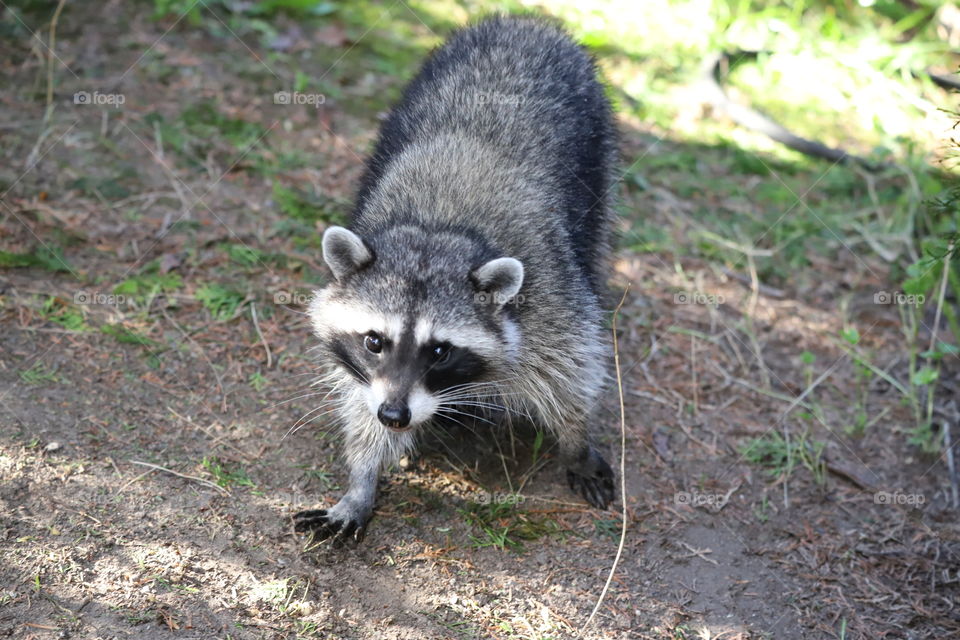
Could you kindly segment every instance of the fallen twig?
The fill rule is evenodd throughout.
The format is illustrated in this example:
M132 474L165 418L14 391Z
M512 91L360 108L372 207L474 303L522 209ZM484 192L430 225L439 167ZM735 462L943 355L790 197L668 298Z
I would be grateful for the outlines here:
M629 283L613 313L612 322L612 330L616 376L619 400L621 436L620 474L621 488L622 520L621 535L616 555L605 584L589 617L580 630L579 636L582 637L600 608L613 579L624 549L627 529L627 502L625 472L625 463L626 435L624 397L622 382L617 334L617 318L626 298L629 288Z
M168 473L184 479L195 481L200 483L219 492L224 495L230 495L226 489L214 483L202 478L179 473L168 468L146 462L134 460L129 460L130 463L146 467L151 469Z
M263 335L258 322L255 306L255 302L251 301L250 308L253 323L258 336L265 349L267 361L267 369L271 368L272 364L272 355L268 344Z

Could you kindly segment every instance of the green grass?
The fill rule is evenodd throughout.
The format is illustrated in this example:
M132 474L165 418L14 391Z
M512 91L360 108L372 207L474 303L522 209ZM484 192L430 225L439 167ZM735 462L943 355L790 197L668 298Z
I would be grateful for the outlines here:
M19 376L21 380L28 384L32 384L55 383L61 381L55 369L49 367L43 363L38 361L28 369L19 372Z
M204 284L196 289L195 297L207 310L215 320L224 321L232 319L246 302L244 294L218 284Z
M100 327L100 331L105 334L113 337L118 343L134 345L145 347L152 351L163 348L162 344L120 324L107 324Z
M23 268L34 267L53 272L68 272L72 270L62 254L62 250L57 247L48 248L44 247L38 247L32 251L20 253L0 250L0 269L7 268Z
M504 502L479 503L475 502L468 503L467 507L457 510L472 527L478 531L477 535L469 535L475 548L493 547L502 550L520 552L525 549L524 543L534 541L546 536L560 535L560 527L554 520L527 512L509 500Z
M254 482L250 479L245 470L237 466L227 464L215 457L205 457L201 462L201 466L209 473L213 476L213 481L219 486L226 489L233 487L246 487L255 488Z
M762 436L752 439L741 450L742 457L749 462L763 467L771 477L789 479L795 470L801 466L809 470L818 485L822 485L826 478L826 470L823 452L826 444L810 437L808 432L785 437L780 431L773 430Z
M317 193L313 193L294 187L286 187L277 182L273 186L273 198L279 210L285 215L295 220L309 223L320 221L330 224L346 225L346 213L348 209L348 203L342 202Z
M114 287L113 292L118 295L122 295L135 302L143 302L161 293L171 293L183 287L181 277L175 273L159 273L157 264L155 261L145 266L141 274L126 279Z
M144 117L143 123L150 129L146 136L159 141L165 150L172 149L182 156L188 164L199 166L212 154L222 155L228 167L238 161L238 152L248 153L267 135L267 130L259 124L224 114L214 102L202 101L191 105L184 109L176 119L169 119L158 111Z
M68 330L81 332L90 330L91 327L86 323L84 316L81 310L73 305L53 296L49 296L43 304L40 310L41 316L45 319L60 325Z

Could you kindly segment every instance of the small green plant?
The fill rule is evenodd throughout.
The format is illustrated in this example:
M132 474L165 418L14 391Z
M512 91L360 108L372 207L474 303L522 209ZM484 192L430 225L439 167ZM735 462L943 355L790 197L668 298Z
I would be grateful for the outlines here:
M54 296L49 296L41 308L41 314L45 319L56 323L71 331L76 331L80 332L90 330L80 309Z
M216 457L204 457L201 463L204 469L212 475L216 484L226 489L232 486L245 487L256 487L243 468L228 466Z
M242 244L228 244L223 246L231 261L244 267L250 268L255 267L264 262L267 256L262 250Z
M502 550L524 551L524 541L533 541L547 535L559 534L559 527L555 521L534 515L517 508L516 500L508 500L470 503L467 508L458 510L470 525L480 530L481 536L469 536L475 548L492 547Z
M596 519L594 522L595 532L599 535L608 537L612 539L618 539L621 533L622 521L619 519Z
M770 506L768 497L764 494L759 505L755 506L753 509L753 513L761 523L765 524L769 520L770 514L769 515Z
M909 401L914 413L915 424L910 442L931 453L939 450L942 443L933 427L933 414L935 405L936 383L939 378L942 360L946 356L956 356L960 350L957 346L938 339L940 319L944 317L954 336L960 336L960 320L954 307L946 301L948 289L955 296L960 296L960 262L956 255L960 246L960 234L954 231L924 242L922 257L907 268L908 279L903 283L904 295L913 297L917 304L898 305L909 353L909 379L907 387ZM929 299L934 305L934 326L929 328L931 335L926 345L921 344L919 328L924 325L924 307ZM960 194L953 203L960 206Z
M209 312L213 318L219 321L224 321L233 318L246 301L245 295L217 284L206 284L199 287L196 291L195 296Z
M347 204L318 194L312 194L295 187L286 187L278 182L274 182L273 189L273 199L282 213L296 220L310 223L320 221L330 224L346 224L345 212Z
M60 249L56 247L50 248L40 247L31 252L16 253L0 250L0 268L22 268L35 267L54 272L68 272L72 270L65 260Z
M268 381L259 371L255 371L249 376L248 380L249 384L253 387L255 391L259 392L267 385Z
M801 362L804 366L803 370L805 381L805 386L807 387L811 386L813 378L813 366L816 361L816 355L808 351L803 351L800 355Z
M536 467L540 457L544 441L544 431L537 430L533 444L533 448L531 458L531 467Z
M776 429L762 436L753 439L740 451L748 462L765 468L768 474L775 478L790 478L797 464L801 464L809 470L817 483L822 485L825 481L825 462L823 458L824 442L812 440L806 431L789 439Z
M28 369L24 370L19 373L19 377L25 382L29 384L41 384L45 382L59 382L59 378L56 373L55 369L47 367L44 363L37 361Z
M155 350L163 347L162 344L143 335L120 324L108 324L100 326L100 331L105 334L114 337L116 341L122 344L130 344L144 347L151 350Z
M175 273L160 274L156 270L155 264L152 269L147 268L144 273L127 279L114 287L114 293L127 297L134 301L141 302L154 297L160 293L170 293L182 287L182 281L179 275Z
M331 472L306 465L302 465L298 467L303 469L306 476L315 479L319 481L324 491L338 488L334 481L334 477Z

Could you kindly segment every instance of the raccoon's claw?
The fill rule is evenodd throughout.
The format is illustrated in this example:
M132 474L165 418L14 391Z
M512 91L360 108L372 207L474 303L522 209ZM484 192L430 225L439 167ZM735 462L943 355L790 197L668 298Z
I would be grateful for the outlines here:
M605 509L614 500L614 475L612 470L604 460L600 459L588 476L571 470L567 470L567 479L570 489L584 497L589 504L598 509Z
M294 515L294 528L296 532L304 533L308 532L313 534L313 539L318 542L328 539L332 539L333 545L340 548L347 540L352 540L354 544L361 542L365 536L367 523L352 519L340 520L326 510L320 510L308 510L299 512Z

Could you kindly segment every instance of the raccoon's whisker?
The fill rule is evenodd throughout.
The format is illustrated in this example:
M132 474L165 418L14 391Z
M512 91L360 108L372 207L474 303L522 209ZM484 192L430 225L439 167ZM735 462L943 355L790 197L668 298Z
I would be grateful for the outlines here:
M498 380L488 381L470 382L452 386L443 391L450 391L466 389L471 389L487 387L491 387L496 388L514 381L516 379L511 377L512 378L507 378Z
M283 437L285 438L288 436L292 435L312 422L315 422L321 418L336 412L339 407L333 407L325 411L323 411L317 414L308 420L298 423L294 423Z
M462 407L466 408L471 407L475 409L479 409L482 411L505 411L505 408L494 405L474 404L463 402L459 402L454 405L442 405L446 408L450 409L456 407ZM482 420L491 424L496 424L494 421L487 417L471 413L466 413L463 415L469 415L475 417L479 420Z
M450 420L461 426L479 437L477 431L462 421L450 415L445 415L445 418ZM462 463L464 462L451 450L446 445L443 441L442 438L438 438L438 442L444 445L448 452L455 457Z
M470 396L479 395L488 396L511 395L517 395L521 392L498 386L493 387L479 388L445 389L437 394L439 396Z
M491 406L500 410L505 410L510 408L509 403L511 397L519 394L492 394L488 395L474 394L460 394L453 396L447 396L440 394L434 397L442 404L451 405L465 403L474 403Z
M285 438L296 433L301 429L321 417L331 412L329 411L322 413L315 416L309 420L300 424L296 424L281 438L281 442Z
M342 362L338 364L340 364L346 369L352 372L359 377L364 384L369 384L370 382L365 374L352 365L346 362Z
M440 405L450 406L465 405L482 406L502 410L507 408L500 402L498 402L499 398L490 397L490 398L470 396L465 397L451 398L438 398Z
M321 405L309 411L299 418L284 435L281 439L282 442L285 438L294 433L307 424L316 418L331 412L334 408ZM304 421L307 417L323 409L327 409L309 420Z
M532 421L535 419L529 413L517 407L473 403L461 401L457 403L457 406L473 406L485 409L491 409L517 415Z
M454 414L466 416L470 418L477 419L492 425L496 425L496 423L482 416L461 411L448 407L442 407L437 409L437 413L448 416L448 417Z
M268 408L272 408L297 400L321 395L325 396L321 402L325 401L331 394L340 391L341 384L335 384L328 390L318 390L302 389L309 392L281 401L269 406Z
M297 396L281 401L275 403L267 406L270 409L275 408L281 405L296 401L297 400L323 395L329 395L329 392L319 391L314 392L305 394Z

